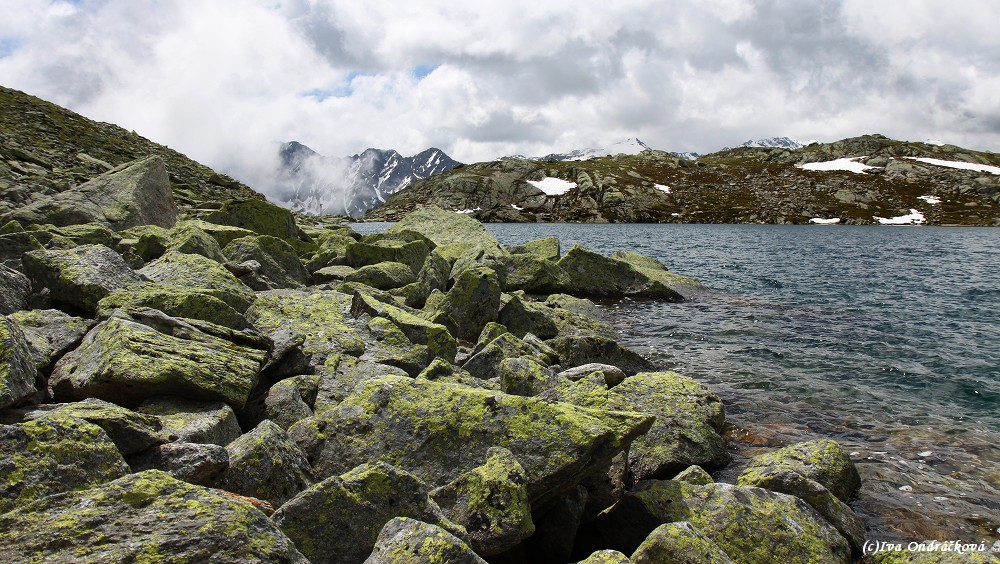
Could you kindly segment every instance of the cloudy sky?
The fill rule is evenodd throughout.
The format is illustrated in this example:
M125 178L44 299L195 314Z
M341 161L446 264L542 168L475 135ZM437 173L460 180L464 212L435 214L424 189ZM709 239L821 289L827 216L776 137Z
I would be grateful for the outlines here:
M787 135L805 140L829 141L875 131L900 139L940 141L1000 152L1000 2L955 0L601 0L405 1L365 0L5 0L0 24L0 83L61 104L94 119L116 123L251 183L261 184L280 141L297 140L325 155L346 156L370 147L397 149L408 156L433 145L466 163L508 154L538 155L638 137L653 147L668 150L708 152L752 138Z

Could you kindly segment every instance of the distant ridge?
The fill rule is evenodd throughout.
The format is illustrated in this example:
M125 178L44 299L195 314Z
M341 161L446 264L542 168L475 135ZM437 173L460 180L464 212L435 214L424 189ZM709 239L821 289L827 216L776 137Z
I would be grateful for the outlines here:
M802 141L789 137L772 137L768 138L755 140L749 140L737 146L738 147L755 148L753 147L766 148L782 148L791 150L800 149L816 141ZM723 150L731 149L733 147L725 147Z
M279 202L295 211L311 215L329 214L356 217L384 202L391 195L415 181L452 169L459 163L437 148L430 148L410 157L404 157L394 150L368 149L359 154L343 158L323 156L301 143L293 141L282 144L279 150L280 163L271 192Z

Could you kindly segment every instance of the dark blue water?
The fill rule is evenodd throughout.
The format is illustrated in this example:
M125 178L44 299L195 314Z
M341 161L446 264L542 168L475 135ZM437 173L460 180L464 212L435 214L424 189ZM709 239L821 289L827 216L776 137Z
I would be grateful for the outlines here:
M560 237L564 251L575 243L606 254L622 248L658 258L675 272L699 278L710 290L683 304L628 300L604 305L619 332L619 341L647 356L659 366L686 374L708 385L724 399L738 460L774 446L817 437L834 437L849 447L866 483L856 507L872 529L868 536L877 540L959 539L993 544L1000 526L1000 229L817 226L492 224L485 226L505 245L550 236ZM739 463L722 478L733 478Z

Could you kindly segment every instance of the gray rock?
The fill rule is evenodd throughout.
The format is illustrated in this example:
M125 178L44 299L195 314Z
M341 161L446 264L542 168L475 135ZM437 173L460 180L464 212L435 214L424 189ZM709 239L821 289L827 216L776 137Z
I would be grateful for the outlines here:
M567 273L554 262L539 257L533 254L512 254L506 264L505 289L509 291L521 290L530 294L549 294L557 292L571 284Z
M311 378L307 376L296 377L280 381L270 388L264 400L264 409L263 418L272 421L279 427L286 430L297 421L313 416L313 412L309 405L302 396L302 391L299 383L300 379ZM312 396L312 401L314 405L318 388L318 377L311 377L316 381L316 385L313 389Z
M307 560L267 517L247 502L220 491L185 483L159 471L149 469L88 490L47 498L0 516L0 560L12 562L33 558L53 562L83 561L100 562L128 562L151 561L192 562L209 560L224 563L263 562L308 564Z
M510 333L503 333L493 339L477 353L473 355L461 366L475 377L484 380L488 380L500 376L500 364L505 359L522 357L536 360L540 363L544 360L536 356L536 351L522 340Z
M410 213L387 231L391 234L405 230L416 231L433 242L442 256L453 261L466 250L478 245L494 247L500 246L494 237L487 232L480 222L466 215L446 211L436 206L425 206Z
M696 381L672 372L637 373L611 389L608 394L608 409L636 411L656 415L656 421L647 435L636 440L629 451L630 483L652 478L668 478L693 464L709 468L720 468L730 461L725 440L720 436L725 420L724 407L718 396Z
M166 253L137 272L151 281L170 286L190 289L209 294L225 302L242 314L257 299L252 290L240 281L222 265L215 261L201 255L171 252Z
M199 401L170 396L162 396L146 400L135 410L142 413L155 416L160 420L163 431L170 441L205 444L214 444L224 447L239 437L241 432L235 413L229 406L221 402Z
M53 362L78 345L86 333L96 324L95 320L71 316L59 310L48 310L35 309L16 312L10 315L10 319L16 322L22 329L32 351L32 358L36 367L45 372L50 371Z
M304 491L281 507L272 517L273 522L288 536L313 564L361 562L372 552L380 532L386 523L396 517L408 517L431 522L437 520L429 509L426 486L413 475L383 463L362 465L340 476L332 476Z
M425 305L425 310L438 310L451 317L455 322L455 335L459 340L476 341L485 326L489 322L497 320L500 304L500 287L495 271L484 268L465 270L455 281L451 289L445 294L433 293Z
M631 350L621 346L613 340L605 337L594 335L578 336L562 336L549 340L548 344L559 354L564 367L574 367L595 362L614 365L629 375L637 373L641 371L654 369L652 363L640 355Z
M553 236L524 243L519 245L515 245L508 248L509 252L513 254L524 254L529 253L543 259L550 261L558 261L560 257L560 242L558 238Z
M502 448L489 449L485 463L468 471L450 483L432 491L429 496L441 510L448 523L445 527L458 526L452 528L452 532L464 539L478 555L487 556L498 554L513 548L535 531L527 491L527 479L524 470L510 451Z
M290 439L285 431L266 419L251 431L241 436L228 445L229 464L221 483L222 488L239 494L265 500L277 508L313 484L312 471L302 452Z
M567 274L565 291L574 295L605 297L620 297L629 296L654 298L672 301L682 301L682 296L645 272L625 261L607 257L576 245L556 263Z
M31 286L29 280L23 274L0 263L0 315L7 315L19 310L23 310L28 308L28 301L31 291Z
M407 265L397 262L385 262L361 267L343 278L347 282L362 283L377 289L384 290L403 287L416 281L416 275Z
M44 417L14 425L0 425L0 514L22 507L46 496L86 488L116 479L128 473L129 469L115 445L100 427L80 420L66 417ZM0 532L11 529L0 526ZM0 548L7 544L0 541Z
M528 397L534 397L546 390L556 387L560 380L553 372L534 360L527 358L504 358L498 366L501 388L504 393Z
M339 356L335 362L328 361L320 370L319 375L320 379L314 405L314 410L316 414L333 408L350 395L363 383L388 375L407 377L408 375L403 369L393 366L357 359L347 356Z
M164 333L141 323L115 316L99 324L87 334L78 348L67 354L57 363L49 382L56 401L72 401L94 397L132 407L151 397L172 394L198 400L222 400L237 408L242 408L257 380L267 352L234 344L191 327L180 337Z
M227 260L218 241L200 227L211 225L205 222L188 220L179 223L167 234L164 252L168 251L189 254L195 254L203 256L219 263L223 263Z
M5 215L4 219L16 219L24 223L53 224L59 226L95 222L104 223L116 230L128 229L133 226L151 224L169 228L176 224L178 212L163 161L159 156L151 156L116 168L72 189L58 193Z
M491 447L500 445L511 451L525 470L532 505L557 497L596 468L605 466L635 438L648 430L653 417L629 413L588 410L567 404L547 402L463 386L395 376L386 376L366 381L335 407L292 426L289 433L311 461L318 477L323 478L335 475L361 463L379 460L387 461L415 474L434 488L444 485L482 463Z
M754 456L747 466L747 470L768 467L777 467L789 469L821 484L843 502L848 502L855 496L861 485L860 476L856 467L845 450L833 439L823 439L798 443L773 451Z
M454 564L486 564L486 561L482 559L461 540L439 526L404 517L396 517L385 524L378 537L371 555L365 560L365 564L425 564L431 562Z
M50 290L53 302L91 313L95 312L99 300L114 290L141 279L116 252L102 245L84 245L75 248L60 250L39 250L23 254L24 269L36 291L44 287Z
M631 564L632 561L626 556L620 552L613 550L599 550L594 552L578 563L579 564Z
M0 317L0 409L16 405L32 397L36 393L35 384L37 371L33 362L32 353L28 340L17 323L5 317Z
M0 234L0 262L8 268L24 273L22 258L25 253L43 249L43 244L32 233L22 232L8 233Z
M161 440L161 423L156 417L138 413L98 399L90 398L80 402L64 404L53 410L43 413L47 417L69 417L89 422L102 428L114 443L124 457L146 449Z
M307 285L311 282L311 275L302 264L294 248L284 240L270 236L251 236L233 240L222 250L227 259L235 264L250 261L256 261L261 265L258 269L241 277L244 283L255 290L265 290L283 288L295 288Z
M683 521L662 525L653 530L631 556L630 560L635 564L692 563L719 564L736 564L729 556L713 542L695 529L689 522Z
M568 379L572 381L576 381L596 373L601 375L608 387L613 387L625 380L626 374L619 368L612 365L600 363L587 363L562 371L557 374L559 377Z
M221 208L209 214L204 218L207 222L249 230L260 235L267 235L288 240L298 240L298 229L291 211L269 202L260 194L254 193L255 198L245 199L234 199L223 202Z
M154 446L144 451L130 456L127 461L134 473L146 470L161 470L182 481L208 487L218 487L221 479L229 464L229 455L226 448L216 444L206 444L182 442L173 442Z

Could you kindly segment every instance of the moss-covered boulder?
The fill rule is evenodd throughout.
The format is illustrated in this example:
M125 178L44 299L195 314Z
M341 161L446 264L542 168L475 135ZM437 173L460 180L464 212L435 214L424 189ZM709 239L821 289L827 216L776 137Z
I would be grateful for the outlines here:
M426 206L415 210L387 230L391 234L406 230L415 231L426 237L434 243L441 255L453 262L465 251L477 245L495 247L500 245L493 236L489 234L479 221L466 215L447 211L435 206Z
M578 564L631 564L632 561L625 555L618 551L614 550L597 550L582 560L580 560Z
M435 250L429 253L418 273L416 282L412 285L400 289L407 290L405 294L405 305L412 307L423 307L427 299L433 291L437 290L442 292L446 290L451 268L450 262Z
M154 416L159 419L163 432L168 440L178 442L219 445L224 447L239 437L241 432L235 413L229 405L221 402L199 401L173 396L162 396L146 400L135 410L141 413Z
M0 425L0 515L46 496L85 488L114 480L128 473L129 469L114 443L100 427L81 420L65 417L45 417L15 425ZM0 541L0 556L4 547L6 543ZM0 525L0 531L11 530Z
M610 364L598 363L588 363L559 372L558 376L572 381L576 381L594 374L599 374L609 388L617 385L626 379L626 374L619 368Z
M639 484L611 509L581 529L576 550L578 555L586 554L598 547L611 547L626 553L634 552L658 526L667 523L686 521L735 561L748 564L777 562L800 563L846 563L851 561L851 552L846 540L810 506L798 498L759 488L740 487L729 484L713 484L696 486L682 482L650 480Z
M650 278L675 291L686 298L690 297L704 291L705 287L696 279L670 272L664 264L655 258L645 256L635 252L619 250L610 255L612 259L620 260L628 263Z
M530 294L549 294L557 292L571 284L568 275L554 262L540 257L534 254L515 254L510 256L506 264L505 287L506 291L512 291L521 290Z
M638 373L609 390L607 409L638 411L655 415L656 421L647 435L636 440L630 449L629 462L632 483L651 478L669 478L693 464L709 468L721 468L731 459L721 434L725 419L723 403L718 396L696 381L673 372Z
M50 497L0 516L0 561L25 561L155 562L190 562L210 560L214 562L267 562L304 564L308 562L266 516L249 503L218 491L182 482L163 472L152 470L126 476L103 485L64 496Z
M689 522L682 521L662 525L653 530L631 556L630 560L635 564L692 563L721 564L736 564L729 556L713 542L695 529Z
M842 501L848 502L855 496L861 485L860 476L856 467L845 450L831 438L798 443L753 457L747 467L748 471L755 468L772 467L787 468L821 484Z
M62 358L56 365L50 379L53 397L60 401L75 401L93 397L132 407L153 396L172 394L199 400L221 400L239 409L243 407L257 381L266 351L240 346L223 339L204 333L190 326L184 333L167 334L127 318L114 316L98 325L87 334L79 347Z
M372 297L357 291L353 296L351 310L352 316L359 317L364 314L374 317L382 317L393 323L413 344L426 345L432 354L453 363L457 350L457 343L455 339L444 325L432 322L399 307L381 302Z
M275 339L278 334L289 331L301 336L302 344L298 347L307 366L320 367L330 355L341 354L360 356L364 353L364 342L358 328L349 323L352 296L335 291L273 290L258 294L256 303L246 313L247 319L258 331Z
M543 339L555 338L560 332L556 317L552 309L528 299L521 291L510 294L503 294L501 298L501 306L496 319L518 337L524 337L526 333L531 333Z
M241 436L226 447L229 454L229 466L220 484L222 488L239 494L265 500L278 507L314 483L311 468L300 449L290 439L285 431L269 420L265 420L248 433Z
M525 358L533 360L540 364L544 361L540 356L536 355L536 350L522 340L510 333L503 333L489 341L480 351L473 354L461 367L475 377L484 380L500 377L500 365L505 359L518 358Z
M452 482L431 492L430 497L438 506L449 523L457 526L452 530L467 542L478 555L487 556L498 554L511 549L530 536L535 531L527 490L527 479L524 470L510 451L502 448L489 449L487 459L483 464L468 471Z
M115 247L119 254L138 257L144 262L148 262L160 257L166 252L170 237L170 230L154 225L140 225L118 232L119 237Z
M25 273L22 258L25 253L43 249L43 244L32 234L24 232L16 232L14 233L0 234L0 263L7 267Z
M365 340L365 353L360 358L362 360L399 367L409 375L414 377L425 369L434 360L434 355L426 345L413 344L399 328L388 319L381 317L369 318L366 324L367 332L362 334Z
M356 270L354 267L342 265L325 266L312 273L313 281L317 284L322 284L343 281Z
M197 254L221 263L227 260L217 240L201 228L202 225L209 225L205 222L197 221L182 221L167 233L165 252L169 251L188 254Z
M58 226L95 222L105 223L117 231L138 225L151 224L169 228L176 222L178 213L163 160L157 156L151 156L113 169L83 184L40 200L4 215L3 220L16 219L25 224L36 223L50 223Z
M506 278L508 271L508 264L512 258L510 254L499 245L490 243L486 245L475 245L464 252L454 261L448 278L454 280L461 276L464 272L475 269L485 268L495 272L502 290L506 288Z
M15 270L0 264L0 315L5 315L28 308L28 299L31 293L31 286L27 277Z
M286 430L297 421L313 416L313 412L310 406L315 404L319 381L319 375L301 376L290 378L279 381L269 389L262 402L262 411L259 415L258 420L269 420L273 422L279 427ZM313 382L311 389L311 402L306 401L310 394L303 389L303 382ZM306 397L302 397L305 392Z
M113 291L140 280L140 276L133 271L116 252L102 245L84 245L72 249L56 250L40 250L26 253L23 257L25 271L35 291L45 288L50 290L53 302L74 309L92 313L96 310L98 301Z
M25 335L17 323L5 317L0 317L0 409L16 405L32 397L36 393L35 385L37 370L33 361L32 350Z
M335 475L358 464L380 460L389 462L415 474L435 488L444 485L482 463L491 447L501 447L509 449L524 468L528 481L529 498L533 503L549 498L574 485L593 468L601 465L628 448L630 442L649 429L653 417L631 413L593 411L566 404L552 403L457 385L385 375L365 382L335 407L292 426L289 433L306 453L319 477Z
M424 310L437 310L452 318L456 322L455 335L459 340L476 341L488 322L497 320L501 298L500 286L495 272L485 267L465 271L456 279L451 289L445 294L434 293L428 300Z
M314 273L323 268L330 266L347 266L346 249L357 240L343 231L324 235L315 251L305 259L305 266L307 270Z
M284 239L298 240L298 230L291 211L271 203L261 197L260 199L230 200L224 202L220 209L207 215L204 219L208 222L245 229L260 235L267 235Z
M434 244L425 239L408 241L383 238L373 241L366 237L360 241L353 242L346 247L346 261L350 266L359 267L376 264L383 262L397 262L407 265L415 275L421 269Z
M225 302L241 313L246 311L256 298L252 290L244 284L219 263L203 256L183 253L168 252L158 259L142 268L137 272L149 280L166 285L195 290L209 294Z
M700 466L696 465L691 465L686 469L677 474L673 479L674 481L683 482L693 485L706 485L714 483L714 481L710 474Z
M635 374L641 371L654 369L652 363L637 353L617 343L612 339L596 335L573 335L562 336L546 341L559 355L565 368L569 368L591 363L604 363L616 366L627 374Z
M506 358L501 361L498 367L498 371L500 379L500 388L504 393L528 397L534 397L546 390L557 386L559 379L552 371L536 361L529 358L518 357L520 358Z
M558 238L554 236L531 241L521 244L508 247L508 251L512 254L530 254L542 259L549 261L558 261L560 258L560 242Z
M78 345L86 333L96 324L95 320L72 316L61 311L33 309L15 312L8 317L19 325L28 341L35 366L45 372L49 372L53 362Z
M130 311L146 308L156 309L169 316L202 320L238 330L243 330L250 327L246 319L230 305L211 294L201 290L148 282L132 283L110 293L98 302L97 313L98 317L109 317L115 309Z
M385 524L378 536L371 555L365 560L363 564L416 564L437 563L460 564L487 564L472 549L461 540L439 526L404 517L396 517Z
M862 522L848 505L839 499L820 483L786 467L776 466L751 467L740 474L737 482L738 486L759 487L794 496L805 501L816 510L848 540L855 555L859 557L863 554L865 539L865 528Z
M557 265L568 275L565 291L574 295L605 297L620 297L629 296L654 298L671 301L679 301L683 299L680 294L626 261L607 257L576 245L558 261Z
M384 463L362 465L340 476L332 476L304 491L281 507L271 518L313 564L348 562L361 562L372 552L379 534L385 524L396 517L409 517L424 521L437 522L427 503L427 488L420 480L411 474Z
M416 274L407 265L397 262L384 262L360 267L343 278L347 282L353 282L362 283L380 290L387 290L403 287L416 281Z
M210 487L217 487L229 464L229 455L227 449L221 445L181 442L174 442L156 445L146 450L128 457L127 462L134 473L146 470L158 470L166 472L175 478L192 484Z
M80 402L65 404L45 414L44 417L66 417L78 419L97 425L105 431L124 457L142 451L162 440L160 422L156 417L136 412L102 400L91 398Z
M287 242L274 236L250 236L233 240L223 250L225 257L233 263L243 263L247 261L255 261L261 265L254 271L239 277L246 285L256 290L302 287L311 283L311 276L299 259L295 249Z
M402 369L397 367L359 359L344 355L330 358L319 370L319 382L314 404L314 413L319 414L335 407L346 398L351 395L360 384L385 376L398 376L405 377L409 375ZM314 418L311 423L317 423Z
M201 220L187 219L177 225L178 230L181 226L196 228L212 237L217 243L220 249L225 248L232 240L255 235L255 232L248 229L233 226L214 223Z

